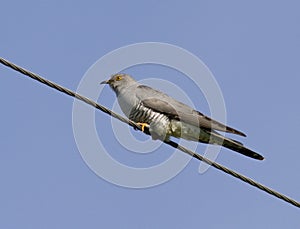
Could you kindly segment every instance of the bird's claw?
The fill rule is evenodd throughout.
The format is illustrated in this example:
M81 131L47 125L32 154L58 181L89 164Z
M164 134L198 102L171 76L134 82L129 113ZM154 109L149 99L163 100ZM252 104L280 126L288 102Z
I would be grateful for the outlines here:
M140 126L141 126L141 129L143 133L145 129L146 126L148 129L149 125L150 124L144 123L138 123L140 122L136 123Z

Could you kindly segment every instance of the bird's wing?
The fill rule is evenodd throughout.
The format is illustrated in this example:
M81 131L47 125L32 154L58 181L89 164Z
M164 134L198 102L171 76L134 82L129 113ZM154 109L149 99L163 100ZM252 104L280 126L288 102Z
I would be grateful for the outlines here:
M219 131L227 132L243 136L247 136L245 134L231 127L225 125L206 116L200 112L193 109L185 104L184 104L161 92L147 86L139 85L136 91L136 95L141 102L142 102L144 106L149 108L157 112L164 114L170 118L179 120L194 126L197 126L202 128L218 130Z

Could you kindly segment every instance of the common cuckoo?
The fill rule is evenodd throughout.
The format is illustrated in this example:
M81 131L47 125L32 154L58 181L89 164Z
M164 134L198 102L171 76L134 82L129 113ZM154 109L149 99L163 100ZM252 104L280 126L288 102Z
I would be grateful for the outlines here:
M239 142L222 135L216 131L226 132L246 137L245 134L233 128L214 120L185 104L178 101L164 93L139 83L127 74L116 74L107 80L100 83L103 84L108 84L116 94L120 106L125 115L131 120L142 125L142 131L146 125L147 126L151 135L152 139L168 140L171 136L204 143L220 145L255 159L262 160L265 158L257 153L243 146L243 144Z

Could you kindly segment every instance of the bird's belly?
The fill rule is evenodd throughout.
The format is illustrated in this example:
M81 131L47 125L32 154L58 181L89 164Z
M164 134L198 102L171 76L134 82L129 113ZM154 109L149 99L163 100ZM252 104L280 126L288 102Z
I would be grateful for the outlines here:
M171 136L173 136L177 138L183 138L187 140L209 142L210 138L210 135L203 131L201 131L201 128L176 120L171 120L170 125L171 132Z

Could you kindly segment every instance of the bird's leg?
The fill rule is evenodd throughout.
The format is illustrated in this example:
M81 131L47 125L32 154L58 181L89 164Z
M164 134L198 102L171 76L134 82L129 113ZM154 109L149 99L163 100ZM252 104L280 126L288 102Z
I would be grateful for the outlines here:
M137 124L141 126L141 129L143 133L145 129L145 127L149 128L149 124L146 123L142 123L138 122Z

